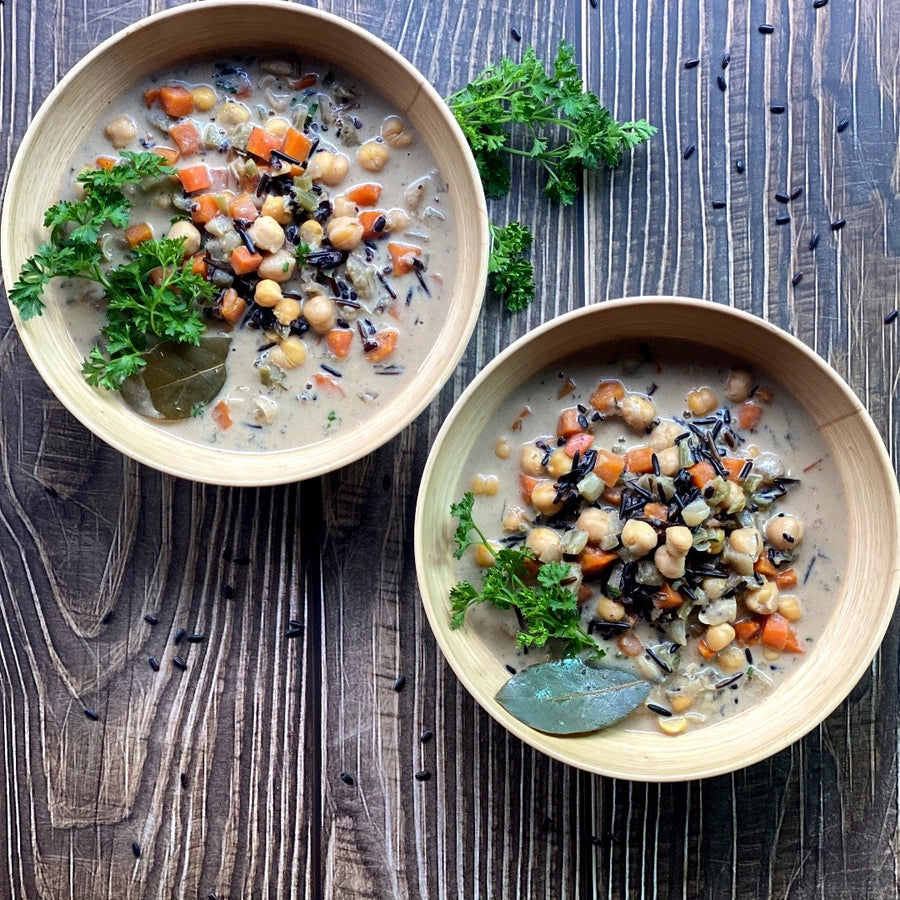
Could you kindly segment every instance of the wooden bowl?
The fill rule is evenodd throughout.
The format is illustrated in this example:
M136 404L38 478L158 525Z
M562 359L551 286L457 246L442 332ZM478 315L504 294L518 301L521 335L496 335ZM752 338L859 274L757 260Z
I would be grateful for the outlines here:
M450 201L457 212L458 260L441 334L417 371L411 375L395 405L355 427L311 444L277 452L232 452L181 440L129 410L115 393L89 387L81 373L82 359L68 335L60 304L50 303L42 316L22 323L15 308L11 310L26 350L49 387L70 412L99 437L132 458L160 470L197 481L244 486L282 483L307 478L335 469L368 454L396 435L426 407L452 373L468 342L483 300L489 248L488 221L480 178L464 138L442 98L412 65L386 44L352 23L308 7L286 2L210 0L161 12L121 31L93 50L64 77L40 108L28 130L11 169L0 231L3 270L7 286L14 284L23 263L46 238L43 211L58 201L72 161L94 121L117 96L154 73L203 55L283 50L330 62L369 85L414 125L429 147L449 188Z
M900 585L900 498L890 461L879 436L863 406L839 376L801 342L756 317L705 301L668 297L651 297L602 303L558 317L521 338L490 363L460 397L438 435L422 477L415 523L415 551L419 584L428 619L445 656L471 695L502 725L530 745L558 760L595 773L640 781L676 781L717 775L756 762L790 745L819 723L844 699L869 666L890 621ZM457 579L451 557L456 520L450 517L450 504L461 497L467 455L476 436L491 422L502 402L528 377L570 355L622 339L677 339L695 341L742 359L757 369L790 382L792 393L810 415L835 461L845 494L849 540L846 571L833 598L819 598L835 605L826 626L799 666L787 674L770 696L716 723L690 730L677 737L627 730L619 725L587 735L555 736L533 730L509 714L494 698L510 675L472 624L451 631L448 592Z

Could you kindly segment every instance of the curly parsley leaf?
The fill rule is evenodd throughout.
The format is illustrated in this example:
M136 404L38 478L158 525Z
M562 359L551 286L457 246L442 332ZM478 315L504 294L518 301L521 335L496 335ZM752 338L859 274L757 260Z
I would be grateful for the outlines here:
M493 288L509 310L516 311L524 309L533 300L535 289L533 264L523 256L530 249L533 239L531 231L520 223L515 221L503 227L490 223L491 247L488 269Z
M459 582L450 589L451 628L462 627L467 610L473 605L488 602L500 609L515 609L521 625L516 641L520 647L543 647L550 639L562 641L565 654L575 654L587 649L599 654L597 644L582 627L577 597L567 585L571 576L570 565L557 562L539 564L536 576L532 578L529 573L538 561L528 547L494 549L473 520L474 493L468 491L460 501L451 505L451 514L458 519L454 556L459 559L469 546L483 545L494 557L493 565L485 570L480 588L467 581Z

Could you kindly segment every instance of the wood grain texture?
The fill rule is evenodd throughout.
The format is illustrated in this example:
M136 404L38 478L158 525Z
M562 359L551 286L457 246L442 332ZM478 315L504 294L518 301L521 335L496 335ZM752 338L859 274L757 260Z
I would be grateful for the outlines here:
M461 86L487 62L531 43L546 58L563 37L578 47L587 82L620 118L648 116L660 134L616 170L591 175L575 208L563 211L541 201L536 173L520 163L510 198L490 205L496 221L518 216L534 227L539 299L525 314L507 315L489 298L466 355L446 388L412 426L371 457L314 482L259 491L218 489L171 479L135 465L92 438L48 393L24 354L5 308L0 313L0 750L4 781L0 796L0 897L742 898L763 897L898 897L898 632L893 627L868 674L824 725L778 756L725 777L677 785L634 784L593 777L556 763L505 734L465 693L436 648L418 601L410 539L416 491L430 443L453 402L484 362L539 321L584 304L638 293L682 293L736 305L789 329L832 363L864 400L896 461L898 452L898 329L882 323L898 296L898 64L900 25L890 0L746 3L588 0L528 7L491 0L332 0L319 5L365 26L406 54L445 95ZM150 0L5 0L0 33L0 112L6 125L0 167L3 188L17 143L43 96L84 51L141 16L173 4ZM773 193L797 187L804 192L784 210ZM290 620L305 623L300 637L284 638ZM204 638L173 643L180 627Z

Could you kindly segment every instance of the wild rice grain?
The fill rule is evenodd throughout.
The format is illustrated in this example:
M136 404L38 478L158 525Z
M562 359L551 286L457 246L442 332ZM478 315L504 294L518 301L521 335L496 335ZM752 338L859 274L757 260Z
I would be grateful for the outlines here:
M302 627L291 626L284 632L284 637L288 639L293 639L298 637L302 635L304 631Z
M433 739L434 735L433 731L430 729L425 729L422 733L420 739L421 743L428 743Z
M837 124L836 129L838 133L842 133L848 128L850 123L848 118L842 118Z
M430 771L424 770L415 773L414 778L419 781L427 781L431 779L431 775Z
M141 856L141 850L140 845L136 842L132 842L131 848L134 856L139 859Z
M662 706L652 702L647 703L647 708L651 711L663 717L670 717L673 715L672 711Z
M353 778L348 772L342 771L339 777L345 784L352 785L355 783Z
M792 286L796 287L802 281L803 277L803 272L796 272L793 276L791 280Z
M179 628L175 635L174 634L173 642L175 645L179 645L186 635L186 630L183 628Z
M172 661L174 666L175 666L182 671L185 671L187 668L187 664L183 658L179 656L175 656Z
M764 23L759 26L758 31L762 34L772 34L775 30L773 24Z
M157 625L159 621L157 617L151 614L147 614L143 616L144 621L153 626Z
M521 34L517 28L513 27L511 30L511 35L514 40L518 42L521 41Z
M846 220L842 218L839 218L831 222L830 227L832 231L837 231L843 228L846 224Z
M717 84L721 92L725 92L727 88L727 84L725 78L721 75L717 75Z
M780 191L775 193L774 198L777 202L781 203L786 204L790 201L790 195Z
M85 707L83 711L86 717L93 721L99 721L99 715L94 709Z
M153 671L158 672L160 668L159 664L155 657L148 657L148 664Z
M819 232L814 232L809 241L808 247L810 251L814 251L819 243L820 237Z
M203 641L205 637L205 635L201 633L195 633L187 635L187 639L189 643L199 643Z
M688 160L694 153L696 149L695 144L690 144L684 149L683 154L683 159Z
M726 207L726 201L722 200L713 200L711 203L712 208L717 210L722 209Z
M770 104L769 110L773 114L783 114L786 110L786 106L782 104Z
M697 67L700 62L699 58L692 58L685 61L684 68L689 70Z
M723 70L727 68L731 61L731 57L730 53L725 53L722 58L721 65Z
M104 625L109 623L113 617L113 609L109 607L103 614L100 619L100 623Z
M744 160L740 159L735 162L735 167L738 174L743 174L745 170L745 165Z
M396 679L393 688L395 692L401 692L405 686L406 682L406 677L402 675Z
M793 189L790 194L790 200L795 200L801 196L803 192L803 188L798 186Z
M180 784L182 789L188 789L188 781L187 777L185 773L180 773Z
M791 221L791 217L786 214L781 214L775 218L775 223L778 225L782 225L787 224Z
M887 325L891 324L897 320L900 314L897 309L892 309L884 318L884 324Z
M813 4L813 8L817 9L826 6L829 0L814 0Z

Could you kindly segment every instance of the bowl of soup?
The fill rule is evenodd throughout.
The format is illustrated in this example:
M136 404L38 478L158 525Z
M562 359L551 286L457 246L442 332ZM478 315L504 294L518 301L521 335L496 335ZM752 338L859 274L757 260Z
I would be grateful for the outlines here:
M760 319L719 304L686 298L650 297L607 302L562 315L524 336L488 364L461 396L436 437L421 483L414 528L419 588L431 627L447 660L478 703L510 732L554 758L594 773L642 781L677 781L721 774L761 760L799 739L835 709L865 673L890 621L900 585L900 498L888 454L863 405L836 373L803 343Z
M35 367L68 410L103 440L142 463L191 480L234 485L276 484L319 475L360 458L392 438L421 412L452 373L468 342L482 303L489 247L488 222L480 179L464 138L439 94L413 66L378 38L349 22L308 7L281 2L213 2L175 8L142 20L101 44L68 73L41 106L22 141L10 174L2 220L2 263L15 323Z

